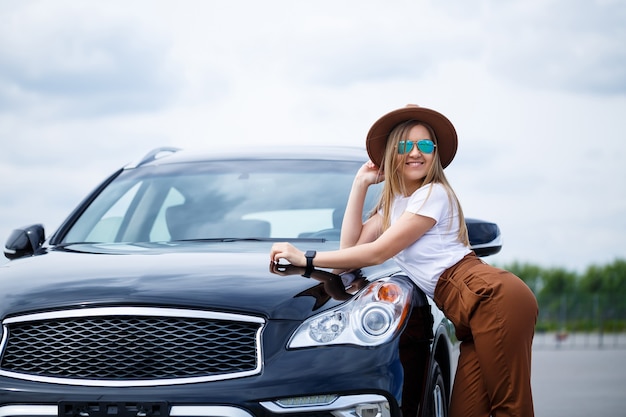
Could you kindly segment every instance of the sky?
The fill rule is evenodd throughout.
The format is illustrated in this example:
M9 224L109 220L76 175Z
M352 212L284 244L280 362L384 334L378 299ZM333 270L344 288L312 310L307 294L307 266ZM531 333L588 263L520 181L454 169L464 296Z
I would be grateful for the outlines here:
M503 234L503 251L485 260L501 265L517 262L578 271L626 258L626 35L626 3L622 0L411 0L267 0L154 0L64 1L0 0L0 242L5 242L12 229L35 223L43 223L49 236L83 197L110 173L160 145L200 150L249 145L337 144L363 147L369 126L383 114L410 103L441 111L453 122L460 138L457 156L445 172L462 203L466 216L497 222Z

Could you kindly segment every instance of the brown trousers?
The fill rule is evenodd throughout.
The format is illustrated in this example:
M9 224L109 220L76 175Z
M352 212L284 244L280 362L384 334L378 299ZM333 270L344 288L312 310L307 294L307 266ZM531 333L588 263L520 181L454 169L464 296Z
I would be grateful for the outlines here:
M523 281L512 273L487 265L472 252L442 274L435 289L434 301L455 326L457 338L461 341L460 355L451 398L450 417L502 417L506 416L533 417L534 412L531 388L531 363L532 343L538 311L537 301L533 293Z

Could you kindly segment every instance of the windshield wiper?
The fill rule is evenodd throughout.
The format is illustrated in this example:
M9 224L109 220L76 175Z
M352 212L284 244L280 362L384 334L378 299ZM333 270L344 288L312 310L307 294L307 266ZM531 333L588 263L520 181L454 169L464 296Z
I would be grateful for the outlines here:
M226 237L220 238L202 238L184 239L174 240L171 242L240 242L247 241L270 242L283 242L287 241L292 242L294 241L299 242L326 242L328 239L320 238L270 238L248 237L244 238Z
M329 240L322 238L290 238L280 237L276 238L250 237L241 238L233 237L222 237L218 238L196 238L171 240L170 243L183 242L225 242L223 243L233 242L313 242L323 243ZM159 244L168 243L163 241L155 242L96 242L83 241L79 242L67 242L55 245L54 247L58 249L68 249L72 246L91 245L135 245L140 246L152 244Z

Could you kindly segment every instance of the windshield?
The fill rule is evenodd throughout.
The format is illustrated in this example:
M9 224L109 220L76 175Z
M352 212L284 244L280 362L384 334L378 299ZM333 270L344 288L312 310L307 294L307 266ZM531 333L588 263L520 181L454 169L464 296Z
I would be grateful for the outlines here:
M97 196L68 230L61 243L165 242L183 240L236 238L283 239L315 239L338 240L346 202L354 176L361 163L355 162L308 160L225 161L147 166L124 171ZM364 213L364 219L373 208L378 198L379 187L370 187Z

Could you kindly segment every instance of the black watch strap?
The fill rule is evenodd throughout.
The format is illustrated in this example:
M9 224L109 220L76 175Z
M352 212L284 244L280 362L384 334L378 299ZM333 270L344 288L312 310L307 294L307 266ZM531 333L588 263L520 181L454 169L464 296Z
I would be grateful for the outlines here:
M305 252L306 264L305 273L301 276L308 278L310 278L311 274L312 273L314 268L313 264L313 260L316 255L316 251L312 250L309 250Z

